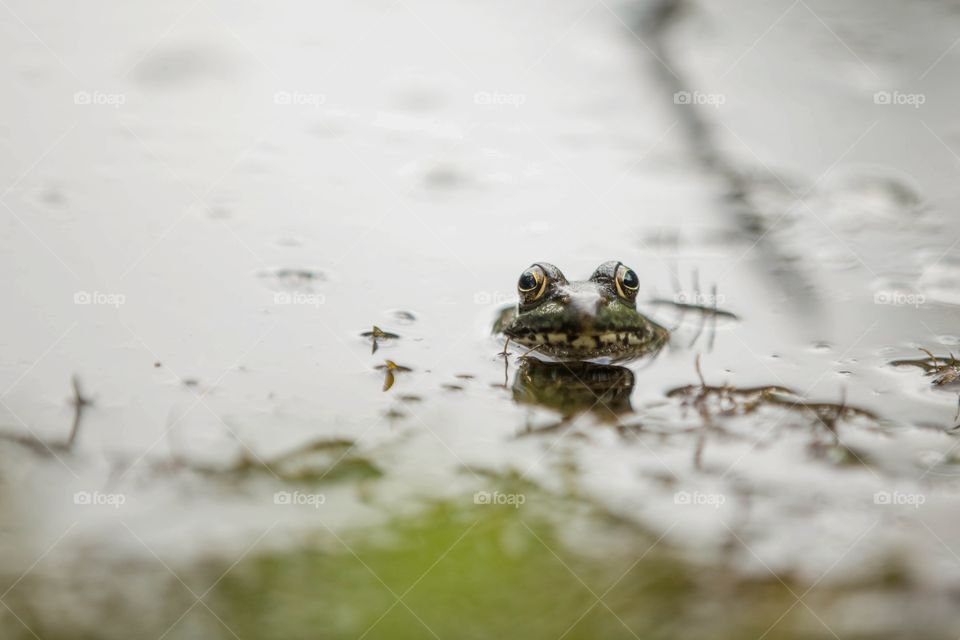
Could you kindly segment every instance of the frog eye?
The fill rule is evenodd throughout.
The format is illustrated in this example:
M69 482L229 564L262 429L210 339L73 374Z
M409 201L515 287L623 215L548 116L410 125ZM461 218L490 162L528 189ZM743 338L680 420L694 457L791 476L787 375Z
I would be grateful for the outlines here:
M547 279L545 272L539 265L534 265L522 273L518 281L518 290L521 297L527 302L531 302L536 300L541 297L546 289Z
M640 284L639 279L635 271L624 265L620 265L616 272L615 283L618 294L625 299L632 300L636 295Z

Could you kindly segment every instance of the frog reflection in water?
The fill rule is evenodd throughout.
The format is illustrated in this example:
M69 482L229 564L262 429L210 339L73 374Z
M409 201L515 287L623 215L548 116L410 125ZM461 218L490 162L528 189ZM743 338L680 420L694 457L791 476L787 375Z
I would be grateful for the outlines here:
M670 340L668 331L636 310L636 298L640 283L636 273L621 262L611 261L600 265L586 281L569 282L558 268L548 263L536 263L523 272L518 280L519 306L504 311L495 328L510 340L529 348L528 355L560 362L525 359L514 382L514 398L519 402L541 404L568 416L585 409L594 409L613 419L615 414L631 411L630 396L635 380L630 369L603 363L622 361L656 354Z
M524 359L518 369L512 389L514 401L521 404L537 405L554 410L564 418L558 426L565 423L567 419L589 409L602 421L618 422L618 416L632 412L630 397L634 387L635 377L630 369L620 366L595 364L587 362L573 362L553 363L531 359Z

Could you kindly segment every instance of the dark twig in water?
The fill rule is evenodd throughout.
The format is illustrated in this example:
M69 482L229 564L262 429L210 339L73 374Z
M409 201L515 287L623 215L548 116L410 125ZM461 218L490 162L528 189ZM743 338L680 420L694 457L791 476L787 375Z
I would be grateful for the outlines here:
M509 343L511 338L507 335L505 341L502 351L498 353L498 357L502 357L506 360L510 354L508 350Z
M694 406L710 397L715 397L721 406L719 415L745 415L753 413L762 406L779 406L793 411L810 412L835 420L847 419L853 417L862 417L877 421L877 415L868 410L845 404L808 402L803 400L791 389L776 385L752 387L735 387L728 385L716 386L699 384L701 385L689 385L672 389L667 392L667 397L683 397L691 399L687 402Z
M777 236L763 208L757 204L757 181L748 177L725 146L718 143L716 119L704 117L702 110L687 104L676 109L675 115L688 140L690 152L703 169L718 178L725 187L727 196L723 203L724 212L735 225L745 241L751 243L750 250L758 253L765 268L761 271L764 276L773 276L777 288L794 292L790 300L805 312L797 315L809 322L819 320L820 303L808 275L798 269L798 263L789 252L779 245ZM635 26L652 56L653 67L663 86L663 94L667 100L681 92L689 92L692 85L689 79L679 72L673 48L668 45L670 26L683 14L684 0L658 0L650 5L648 10L637 14ZM771 171L773 178L796 199L803 199L792 188Z
M679 275L675 271L671 271L671 279L674 292L674 304L678 300L680 300L683 294L682 290L682 286L679 279ZM680 312L679 316L676 321L675 325L670 330L672 334L675 331L682 325L686 310L681 306L677 306ZM662 304L670 304L670 301L662 300ZM655 299L650 302L653 304L658 304Z
M701 354L698 353L695 358L695 370L700 383L700 390L694 401L694 406L696 407L701 418L702 424L695 446L693 460L694 467L700 471L702 468L702 459L708 431L715 429L714 423L708 407L706 401L708 387L705 381L701 366Z
M74 393L73 404L75 410L74 417L69 435L65 445L67 449L72 448L78 434L81 419L84 408L91 405L92 401L83 395L78 377L74 375L71 380Z
M540 349L546 345L538 345L529 349L518 357L518 360L523 360L529 358L532 354L536 352Z
M694 464L699 470L705 445L707 430L722 430L712 422L712 415L709 410L708 398L714 397L718 406L717 415L726 416L749 415L764 406L777 406L793 412L811 414L832 434L833 446L829 448L815 441L813 449L820 455L829 450L841 450L845 457L851 457L862 464L866 464L861 456L852 449L841 444L837 426L841 420L858 417L876 420L877 416L867 410L847 405L845 393L840 403L815 403L802 400L792 390L777 386L738 388L729 385L715 386L706 385L698 366L699 385L689 385L668 391L667 397L683 396L686 404L696 407L703 422L694 453Z
M893 360L890 364L894 366L914 366L924 369L926 376L937 376L930 382L936 386L943 386L951 384L960 380L960 361L950 352L949 357L937 356L925 348L919 348L929 358Z
M681 284L678 272L678 269L671 269L670 272L671 279L675 294L680 294L682 290L681 288ZM678 245L675 245L673 250L678 251Z
M678 302L662 298L655 298L647 301L648 304L655 305L662 305L675 307L682 313L686 311L695 311L706 316L716 316L739 320L739 316L732 312L717 308L716 304L709 306L697 304Z
M700 337L706 323L707 318L707 314L699 314L699 321L697 330L690 342L687 348L692 348L697 341Z
M686 293L681 289L679 281L671 271L671 279L674 290L674 299L652 298L647 302L652 305L665 306L671 306L679 312L678 316L669 331L674 334L682 325L688 311L697 312L699 321L696 331L687 348L692 348L702 336L703 332L707 329L709 335L707 349L711 353L715 344L718 316L737 320L738 316L732 312L724 310L718 308L717 284L711 285L711 298L708 304L701 304L704 300L700 285L698 269L694 269L691 281L692 287L692 293Z
M507 388L509 385L509 381L508 377L509 371L509 357L510 353L508 350L508 346L511 338L507 335L504 345L503 349L498 355L504 359L504 379L503 388Z
M842 418L846 410L846 388L844 387L842 391L841 400L839 404L832 407L827 405L825 411L814 411L818 420L833 436L835 444L839 444L839 434L837 424Z
M711 287L712 295L712 311L710 315L711 325L710 337L708 344L708 351L712 351L715 343L717 324L717 312L718 314L717 306L718 302L717 285L715 284Z
M82 415L84 408L93 404L92 400L83 394L78 378L75 374L71 380L73 395L70 403L74 408L74 415L67 438L61 442L48 442L34 435L24 435L12 433L0 433L0 439L6 440L17 443L31 449L37 453L47 456L54 456L58 453L70 452L78 436Z
M380 476L381 471L363 456L355 454L356 441L340 438L322 438L305 442L295 448L270 457L258 455L232 430L228 436L238 444L237 452L228 460L218 462L190 457L171 444L170 458L149 460L149 466L153 471L166 474L171 472L186 471L212 477L235 479L244 475L259 472L269 474L279 480L295 482L309 481L315 483L334 480L347 474L366 477ZM133 465L138 463L139 459L132 462L122 460L114 462L109 483L113 484L122 479Z
M924 369L924 375L933 377L931 384L938 387L952 386L960 381L960 363L953 353L949 353L949 357L937 356L927 349L921 347L920 350L927 355L928 359L904 359L892 361L890 364L894 366L913 366ZM958 405L953 421L960 420L960 393L958 393ZM960 423L951 428L953 430L960 428Z
M960 379L960 364L951 351L949 355L949 361L945 358L939 358L944 361L942 365L937 364L938 358L928 350L921 348L921 350L930 356L933 369L930 373L934 373L938 375L932 382L934 385L941 386L953 383Z
M504 380L503 387L506 388L509 386L509 357L512 353L508 351L508 346L511 338L508 336L505 341L503 350L496 355L504 359ZM519 355L517 359L522 361L546 345L538 345L528 349L524 353Z

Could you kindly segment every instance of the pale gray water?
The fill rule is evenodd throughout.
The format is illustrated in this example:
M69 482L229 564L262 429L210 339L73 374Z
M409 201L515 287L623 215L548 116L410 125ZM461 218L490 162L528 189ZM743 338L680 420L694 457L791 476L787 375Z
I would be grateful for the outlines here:
M707 563L725 559L749 576L791 575L809 583L871 582L895 556L931 607L921 619L948 629L960 576L954 390L934 389L918 369L890 367L891 359L960 350L956 169L960 150L953 104L958 14L945 4L777 3L690 4L659 38L636 27L636 6L599 3L445 3L403 0L331 6L182 3L90 9L46 3L11 3L0 12L1 74L9 96L0 106L0 249L7 277L0 281L7 330L0 339L0 425L5 433L60 442L70 432L72 375L90 398L73 451L39 455L15 442L2 444L5 486L4 574L15 587L3 601L53 630L99 628L101 592L126 596L134 619L154 611L139 591L172 580L164 571L103 580L119 567L163 560L181 572L199 562L232 562L248 549L284 549L303 537L350 529L421 509L423 499L468 496L488 483L481 471L517 474L552 492L574 491ZM676 277L690 297L695 276L741 319L719 322L712 350L688 313L668 350L652 364L638 363L627 436L587 414L565 431L515 439L518 433L557 422L552 410L513 403L489 328L497 308L514 299L515 278L533 260L549 260L577 278L613 257L637 269L649 298L673 298ZM880 417L839 423L839 439L867 464L842 464L831 434L807 415L769 407L708 432L699 459L700 417L664 392L697 381L693 363L698 352L708 384L789 386L810 400L865 406ZM322 510L275 505L273 492L290 488L278 468L234 484L171 466L222 468L244 457L261 462L321 439L344 439L384 474L326 488ZM722 174L705 169L689 136L691 108L708 128L724 166L745 175L747 213L760 215L759 232L744 231ZM875 620L852 606L822 613L839 628L866 631ZM359 334L374 324L402 336L373 353ZM75 492L124 496L122 507L76 505ZM925 96L923 105L875 103L876 91ZM413 369L381 392L385 357ZM675 105L670 83L716 104ZM669 327L679 321L669 306L644 306ZM12 613L3 620L13 634L28 635ZM685 506L681 493L723 503ZM878 505L877 492L905 501Z

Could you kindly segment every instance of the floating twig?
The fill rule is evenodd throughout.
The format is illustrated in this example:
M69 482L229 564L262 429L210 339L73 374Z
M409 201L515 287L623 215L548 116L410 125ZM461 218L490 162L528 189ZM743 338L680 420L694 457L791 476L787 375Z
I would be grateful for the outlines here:
M92 405L92 400L83 395L78 377L75 374L71 379L74 395L72 403L74 407L74 417L66 444L67 449L72 448L78 434L82 414L85 407Z

